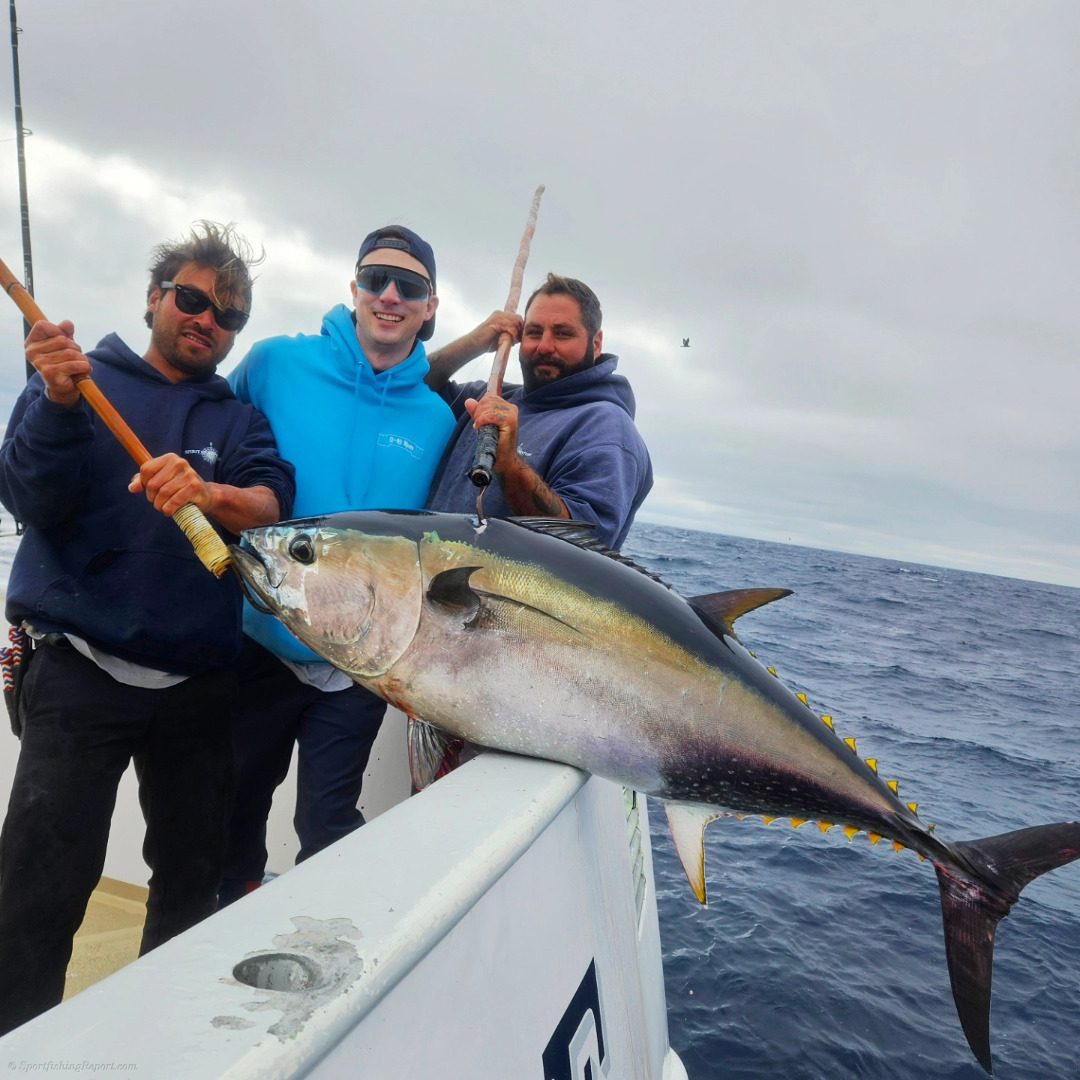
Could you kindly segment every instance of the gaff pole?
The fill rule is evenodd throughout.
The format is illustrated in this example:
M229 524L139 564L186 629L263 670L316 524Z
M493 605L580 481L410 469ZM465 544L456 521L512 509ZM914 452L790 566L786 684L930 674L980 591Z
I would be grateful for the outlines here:
M190 541L198 558L211 572L220 577L232 563L226 546L199 508L188 502L173 514L173 519ZM88 375L73 379L81 395L140 467L151 459L151 455L106 397ZM18 307L29 324L47 320L33 298L0 259L0 285Z
M468 477L479 489L477 501L477 516L482 520L481 506L484 489L491 483L497 448L498 428L493 424L486 424L479 429L473 462L468 471ZM523 276L535 228L539 205L545 187L541 183L536 190L516 261L512 273L511 286L504 311L509 314L516 312L521 296ZM512 335L504 332L500 336L487 388L488 393L501 394L503 381L510 350L513 344Z

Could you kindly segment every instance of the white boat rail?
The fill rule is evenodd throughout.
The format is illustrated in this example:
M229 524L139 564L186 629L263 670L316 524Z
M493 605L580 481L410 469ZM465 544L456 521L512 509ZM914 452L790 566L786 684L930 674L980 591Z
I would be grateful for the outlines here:
M489 752L247 897L0 1040L0 1068L18 1073L77 1071L150 1078L391 1077L402 1080L502 1077L681 1080L686 1074L669 1044L645 802L610 783L554 763Z

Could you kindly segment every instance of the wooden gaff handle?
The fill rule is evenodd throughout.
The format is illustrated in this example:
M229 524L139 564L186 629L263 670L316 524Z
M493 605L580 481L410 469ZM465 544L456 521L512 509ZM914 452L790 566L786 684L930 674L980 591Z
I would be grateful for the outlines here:
M512 273L511 286L504 312L511 314L516 312L520 300L524 270L528 257L535 228L539 205L545 187L541 183L536 190L516 261ZM478 432L477 445L473 461L467 473L473 484L482 489L489 485L492 479L497 447L498 429L494 424L486 424ZM487 388L488 393L501 394L503 379L513 341L509 332L500 336Z
M195 504L187 503L172 516L192 544L199 559L215 576L221 576L232 562L227 547ZM140 467L153 457L88 374L73 379L80 393L129 454ZM0 284L31 325L40 321L48 321L36 302L1 259L0 262Z

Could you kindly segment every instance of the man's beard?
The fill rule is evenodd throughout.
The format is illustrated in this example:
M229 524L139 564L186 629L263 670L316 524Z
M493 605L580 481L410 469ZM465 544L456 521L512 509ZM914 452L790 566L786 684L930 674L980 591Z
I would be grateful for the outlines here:
M593 343L590 339L585 355L580 362L570 365L548 358L541 360L534 359L527 363L521 363L524 391L528 394L541 387L569 376L588 369L595 365L595 352ZM547 364L558 368L558 374L538 376L535 372L535 366Z
M161 356L171 367L187 376L206 376L214 373L231 349L231 342L226 345L216 340L204 359L190 359L183 347L183 337L178 329L175 334L169 335L161 334L156 337L155 343Z

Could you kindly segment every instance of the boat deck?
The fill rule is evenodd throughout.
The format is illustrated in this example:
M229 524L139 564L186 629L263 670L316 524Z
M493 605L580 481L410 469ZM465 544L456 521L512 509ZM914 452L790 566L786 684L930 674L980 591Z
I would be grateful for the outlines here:
M104 876L92 895L82 924L74 939L73 952L67 971L64 996L66 1000L128 964L137 958L146 911L147 889Z

